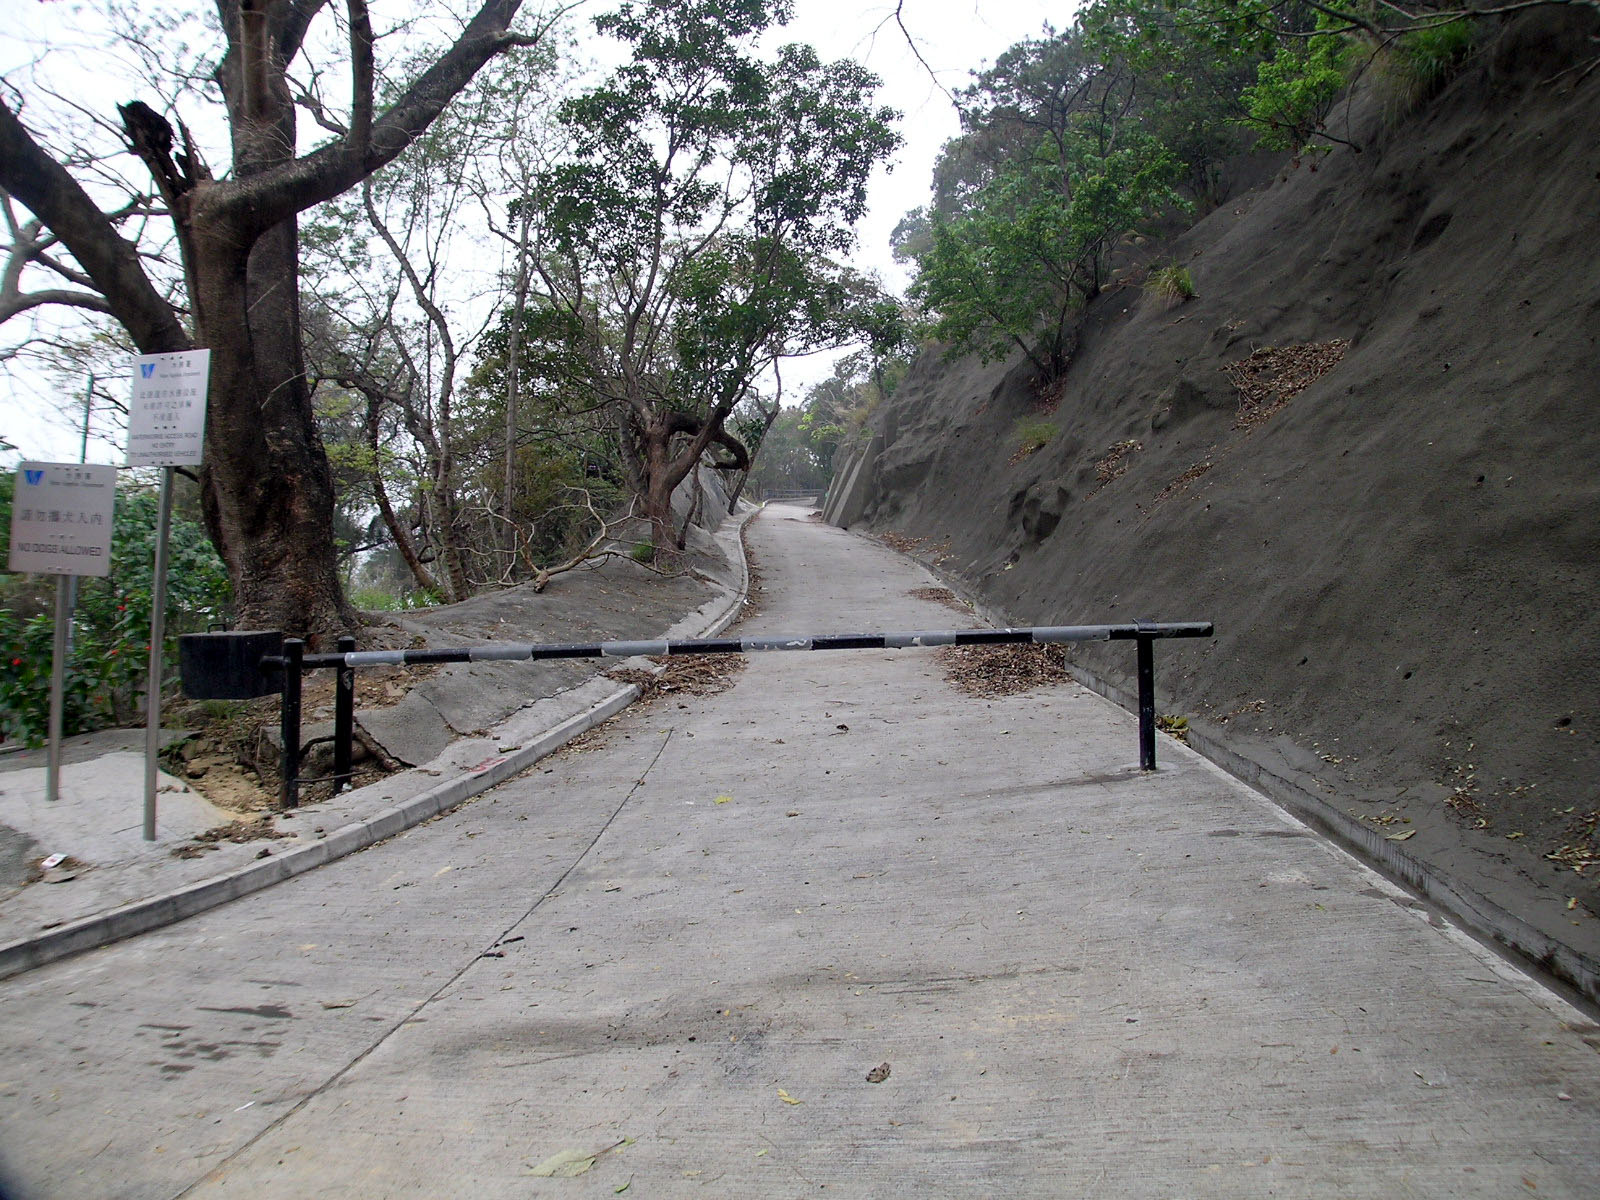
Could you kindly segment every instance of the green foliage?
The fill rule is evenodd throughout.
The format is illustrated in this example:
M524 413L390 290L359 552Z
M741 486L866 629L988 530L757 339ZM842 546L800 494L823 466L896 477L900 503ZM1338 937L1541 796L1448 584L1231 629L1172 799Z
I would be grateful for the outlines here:
M646 564L653 562L655 555L655 548L652 542L644 541L635 544L632 548L630 555L635 562Z
M624 440L619 456L638 492L653 504L687 473L761 375L783 357L863 342L886 347L903 339L899 308L875 281L838 264L851 248L872 171L899 144L891 124L897 114L872 102L877 79L853 62L823 63L809 46L782 46L769 56L758 51L762 35L788 18L791 6L782 0L685 0L677 5L628 3L596 20L597 29L620 40L631 57L601 84L561 105L571 155L539 175L525 202L540 209L535 240L548 249L538 268L544 301L564 352L543 360L559 391L609 401ZM665 545L664 514L652 509L658 541Z
M157 494L149 487L123 485L119 490L115 506L110 577L80 579L72 632L72 651L65 670L64 727L66 734L86 732L133 720L148 667L148 636L153 589ZM53 650L53 586L35 577L10 577L0 587L0 726L4 738L37 746L46 737ZM230 597L226 571L200 525L175 514L170 527L165 659L169 672L176 665L176 635L199 630L225 618ZM8 529L14 476L6 472L0 479L0 521Z
M1170 304L1190 299L1196 295L1192 274L1188 268L1176 263L1152 271L1145 282L1145 289L1157 298Z
M934 223L932 249L922 257L912 294L937 316L930 332L957 353L974 353L991 362L1021 348L1046 377L1059 376L1072 353L1068 320L1074 309L1098 294L1108 275L1108 252L1122 235L1183 201L1174 188L1177 162L1155 139L1131 129L1113 130L1099 114L1083 112L1067 126L1058 145L1042 144L1028 161L1005 167L974 196L965 214Z
M1351 48L1343 38L1331 34L1280 46L1273 58L1258 65L1256 84L1244 89L1245 123L1259 131L1259 145L1266 149L1301 151L1312 145L1314 137L1323 132L1325 120L1333 104L1347 83Z
M1018 447L1014 455L1018 458L1025 457L1048 445L1060 432L1058 424L1043 420L1026 420L1018 423L1016 430L1018 441Z
M1397 38L1389 47L1387 56L1382 60L1382 80L1390 99L1390 109L1397 114L1408 111L1439 90L1467 58L1475 41L1475 26L1464 18L1419 29Z
M1324 126L1359 54L1390 37L1383 20L1415 25L1400 9L1304 3L1300 0L1092 0L1071 29L1025 40L1007 50L961 94L964 133L946 145L935 168L933 204L908 214L892 234L896 255L916 258L918 274L911 292L930 316L930 332L956 352L994 361L1021 349L1047 378L1060 375L1073 352L1075 311L1098 294L1109 276L1109 258L1126 235L1197 203L1216 204L1223 194L1222 163L1253 146L1300 151L1338 141ZM1425 76L1460 53L1459 32L1442 26L1407 34L1399 44ZM1193 295L1193 280L1173 267L1152 279L1153 289L1175 301Z
M349 595L350 602L357 610L367 612L402 612L431 607L441 603L442 599L438 594L420 589L408 591L396 591L374 586L352 588Z

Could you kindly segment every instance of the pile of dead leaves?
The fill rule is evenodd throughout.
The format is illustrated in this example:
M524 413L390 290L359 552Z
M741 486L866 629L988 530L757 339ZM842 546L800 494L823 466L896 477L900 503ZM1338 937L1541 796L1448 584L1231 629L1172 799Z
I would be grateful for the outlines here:
M717 694L732 686L736 678L747 666L746 656L736 654L697 654L677 656L655 656L650 659L663 668L660 674L641 669L621 668L606 673L607 677L640 688L640 700L649 700L661 695L679 695L702 696Z
M1064 647L1052 645L1006 644L987 646L948 646L937 650L936 657L944 671L947 682L965 694L990 698L1016 694L1042 687L1057 685L1070 679L1065 667L1066 655Z
M1214 468L1215 462L1207 460L1192 466L1167 485L1155 497L1149 507L1153 508L1180 494L1188 489L1190 485Z
M1221 368L1240 395L1240 406L1234 428L1249 429L1266 421L1296 395L1329 371L1341 361L1350 345L1349 339L1335 339L1327 342L1259 349L1246 358Z
M928 540L924 537L912 537L891 531L887 531L875 535L878 541L892 549L907 554L912 554Z
M1126 472L1128 468L1128 457L1142 450L1142 444L1136 440L1126 440L1117 443L1110 447L1095 464L1098 486L1104 487Z
M956 611L966 614L970 614L970 608L948 589L943 587L923 587L910 590L908 594L915 598L941 604Z
M1589 868L1600 864L1600 809L1584 815L1578 819L1571 841L1545 856L1548 860L1570 868L1581 875Z

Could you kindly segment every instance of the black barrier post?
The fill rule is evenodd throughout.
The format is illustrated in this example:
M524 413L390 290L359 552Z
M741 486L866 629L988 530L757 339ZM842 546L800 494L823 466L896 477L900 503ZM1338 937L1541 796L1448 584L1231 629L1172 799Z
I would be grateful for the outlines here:
M1139 720L1139 749L1141 770L1152 771L1156 769L1156 738L1153 654L1153 636L1144 631L1152 623L1139 619L1136 623L1139 633L1137 637L1137 673Z
M335 721L333 794L337 794L351 784L354 728L355 668L348 665L341 665L336 672ZM348 654L356 649L356 639L350 636L341 636L336 645L340 654Z
M291 810L298 807L302 681L303 640L290 638L283 641L282 665L281 734L282 747L281 760L280 809Z

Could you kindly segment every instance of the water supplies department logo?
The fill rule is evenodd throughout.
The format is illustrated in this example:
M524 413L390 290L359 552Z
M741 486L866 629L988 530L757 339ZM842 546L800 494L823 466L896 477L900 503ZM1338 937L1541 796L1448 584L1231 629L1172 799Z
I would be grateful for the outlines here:
M140 369L142 377L147 379L153 377L156 367L156 363L140 363Z
M25 471L26 481L29 486L38 486L42 481L45 473L43 469L34 470L30 469Z

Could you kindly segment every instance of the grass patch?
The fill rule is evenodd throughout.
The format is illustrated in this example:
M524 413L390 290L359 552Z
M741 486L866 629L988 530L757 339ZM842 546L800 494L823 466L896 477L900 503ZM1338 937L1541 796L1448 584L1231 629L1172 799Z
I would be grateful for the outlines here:
M1016 430L1019 441L1018 446L1010 461L1016 463L1029 456L1050 443L1059 433L1059 426L1053 422L1038 420L1028 420L1019 423Z
M349 595L350 604L358 610L368 612L403 612L436 606L442 602L442 597L430 591L424 590L399 593L376 587L354 588Z
M1144 284L1145 290L1168 305L1178 304L1195 297L1196 291L1192 274L1187 267L1173 264L1151 271Z
M1382 58L1380 68L1382 85L1386 100L1386 114L1391 121L1397 120L1440 91L1463 65L1473 46L1475 33L1472 22L1459 19L1409 33L1397 39Z

